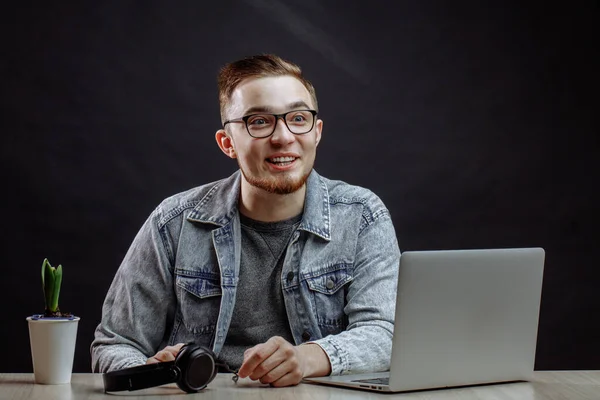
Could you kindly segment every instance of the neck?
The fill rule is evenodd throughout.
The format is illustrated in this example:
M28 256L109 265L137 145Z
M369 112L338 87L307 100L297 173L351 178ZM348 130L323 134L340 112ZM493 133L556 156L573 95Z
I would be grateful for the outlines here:
M265 222L273 222L285 220L293 217L299 214L303 211L306 189L306 183L295 192L283 195L270 193L262 189L257 188L251 185L242 177L239 209L242 214L254 220Z

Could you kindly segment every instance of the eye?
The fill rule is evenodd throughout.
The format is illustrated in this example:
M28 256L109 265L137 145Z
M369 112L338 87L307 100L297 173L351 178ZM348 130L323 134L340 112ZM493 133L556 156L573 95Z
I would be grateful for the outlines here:
M249 118L247 122L249 126L250 125L255 126L259 126L266 125L270 123L270 118L266 116L258 115Z
M306 120L306 119L303 115L297 114L299 115L294 115L293 117L293 121L296 122L302 122Z
M292 113L288 114L287 118L287 122L296 125L304 125L308 123L309 123L310 119L313 115L304 111L300 111Z

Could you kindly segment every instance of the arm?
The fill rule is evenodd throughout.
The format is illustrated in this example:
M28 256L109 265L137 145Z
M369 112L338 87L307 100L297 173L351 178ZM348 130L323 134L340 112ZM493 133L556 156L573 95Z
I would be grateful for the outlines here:
M385 208L375 213L371 221L365 222L359 233L354 264L354 277L348 288L344 311L348 318L348 328L343 332L310 342L318 344L326 353L331 364L331 374L336 375L350 373L371 372L388 370L390 361L399 263L400 253L394 228L389 214Z
M161 345L168 325L173 318L177 301L173 290L173 275L169 254L174 254L165 227L159 231L159 213L155 210L139 231L117 272L105 299L102 312L102 319L95 332L95 338L91 344L92 362L92 371L97 372L106 372L146 363L149 357L154 354Z

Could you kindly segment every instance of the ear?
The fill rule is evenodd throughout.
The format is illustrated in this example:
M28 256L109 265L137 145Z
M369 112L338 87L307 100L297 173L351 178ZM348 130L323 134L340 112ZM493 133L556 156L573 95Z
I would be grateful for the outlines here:
M238 157L237 156L234 145L233 139L229 135L224 129L220 129L215 133L215 138L219 147L223 152L225 154L229 157L234 159Z
M321 135L323 126L323 122L321 119L317 119L316 123L315 124L315 143L317 147L321 139Z

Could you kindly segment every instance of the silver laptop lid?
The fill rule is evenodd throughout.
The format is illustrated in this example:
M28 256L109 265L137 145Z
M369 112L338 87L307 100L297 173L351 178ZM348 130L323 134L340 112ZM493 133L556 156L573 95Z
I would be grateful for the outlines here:
M545 250L540 248L426 251L407 251L401 254L393 349L391 359L390 390L410 390L530 379L534 367Z

